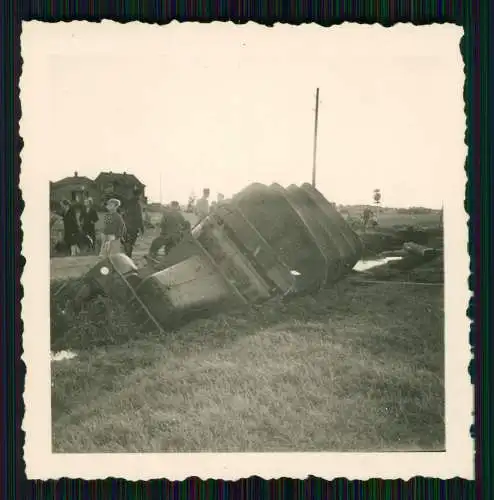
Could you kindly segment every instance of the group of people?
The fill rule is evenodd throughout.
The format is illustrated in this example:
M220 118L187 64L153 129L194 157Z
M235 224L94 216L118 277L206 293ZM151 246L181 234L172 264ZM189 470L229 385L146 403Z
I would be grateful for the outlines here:
M66 250L72 256L77 256L80 252L81 248L86 247L94 250L96 241L96 232L95 228L96 224L99 219L98 214L93 205L93 199L89 198L84 201L84 206L78 217L76 209L68 200L64 200L60 203L62 211L64 234L64 241Z
M139 236L144 234L144 223L140 201L141 192L135 187L132 197L124 201L123 206L120 200L113 198L107 201L105 206L107 210L103 217L103 226L100 238L100 256L123 252L132 259L133 250ZM96 227L99 217L91 198L84 200L84 206L78 216L75 208L67 199L61 202L64 226L64 242L71 256L79 255L81 247L85 246L92 251L96 251ZM183 239L185 235L190 234L191 226L181 212L178 201L173 201L163 209L160 224L160 233L152 242L149 250L148 257L155 262L158 252L163 247L166 254ZM206 217L216 206L224 201L224 196L219 193L217 201L209 205L210 189L204 188L202 197L195 204L194 211L199 219Z
M119 199L113 198L107 201L106 206L107 211L104 215L102 232L100 238L101 247L99 252L102 256L112 253L120 252L122 248L130 258L138 236L144 234L144 225L140 203L140 189L134 188L132 197L125 201L124 207ZM96 251L96 227L99 217L91 198L86 198L82 209L78 215L75 207L66 199L61 202L64 230L64 241L67 252L72 256L77 256L84 247L92 251Z
M215 207L221 204L225 201L225 197L222 193L218 193L217 200L212 202L210 206L209 202L210 192L209 188L204 188L202 197L198 200L197 200L193 209L194 213L201 219L208 215L212 211L216 208Z
M149 251L148 258L155 262L158 252L163 247L167 255L186 235L190 234L191 228L190 222L186 220L181 211L178 201L172 201L169 206L163 209L162 216L160 223L160 235L152 241ZM220 193L216 202L209 204L210 190L204 187L202 197L194 203L196 204L191 208L200 221L214 210L216 206L224 202L224 196Z

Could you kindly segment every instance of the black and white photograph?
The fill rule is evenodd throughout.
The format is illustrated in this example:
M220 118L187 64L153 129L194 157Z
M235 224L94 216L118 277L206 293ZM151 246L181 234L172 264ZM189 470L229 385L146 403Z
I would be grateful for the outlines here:
M466 148L460 27L444 25L383 27L346 24L336 27L235 25L231 23L147 25L108 23L23 24L20 131L24 141L21 170L25 267L23 277L24 361L26 365L26 463L36 478L122 476L135 465L150 475L169 464L185 468L176 476L238 474L291 476L311 474L364 477L459 476L469 478L474 467L470 430L473 395L467 370L469 359L467 217L464 209Z

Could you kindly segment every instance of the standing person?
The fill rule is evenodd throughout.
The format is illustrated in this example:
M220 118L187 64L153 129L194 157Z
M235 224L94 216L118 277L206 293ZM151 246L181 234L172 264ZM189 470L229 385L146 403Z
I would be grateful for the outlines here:
M123 244L126 255L130 258L132 257L133 248L140 233L141 237L144 233L144 223L140 201L140 197L141 193L138 187L135 187L131 198L126 203L124 207L124 220L126 228L126 233Z
M225 203L225 198L223 194L222 193L218 193L217 195L217 199L216 201L212 201L210 206L210 210L211 214L215 209L219 207Z
M83 234L89 239L91 249L94 250L95 246L96 238L96 232L95 225L99 218L97 212L94 207L92 198L88 198L84 200L84 206L82 210L79 218Z
M191 227L189 222L184 217L180 211L180 204L176 201L172 201L169 207L165 208L162 217L160 225L160 234L151 244L148 257L155 261L159 250L163 247L165 247L165 252L169 253L171 249L177 245L190 230Z
M70 256L75 256L79 254L79 249L78 244L80 236L80 230L75 210L74 208L68 200L63 200L61 204L63 216L64 234L64 242L67 250L70 254Z
M366 229L370 222L373 215L372 210L367 207L364 209L363 216L363 220L364 230Z
M209 188L205 188L204 190L203 188L203 196L196 202L195 211L196 214L201 220L209 214L209 203L208 199L209 199L210 192Z
M185 211L188 213L192 213L194 212L195 198L194 194L191 194L189 197L186 209Z
M108 211L104 216L104 222L103 231L101 237L101 256L106 257L112 254L119 253L121 250L121 240L124 239L126 230L124 221L118 210L121 204L118 199L112 198L107 202L106 206Z

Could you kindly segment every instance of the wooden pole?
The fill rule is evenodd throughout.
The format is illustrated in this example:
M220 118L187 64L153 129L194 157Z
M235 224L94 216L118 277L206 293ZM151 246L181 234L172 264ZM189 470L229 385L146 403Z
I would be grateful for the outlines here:
M319 98L319 87L316 90L316 101L315 114L314 133L314 137L313 158L312 181L312 185L315 189L316 185L316 168L317 146L318 121Z
M160 208L162 204L162 173L160 172L159 182L160 184L159 189L160 187Z

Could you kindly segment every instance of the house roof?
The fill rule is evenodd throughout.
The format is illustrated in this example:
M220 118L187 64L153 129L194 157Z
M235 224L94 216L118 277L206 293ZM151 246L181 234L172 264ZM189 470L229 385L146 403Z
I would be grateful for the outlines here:
M75 176L68 177L52 182L53 187L54 186L60 186L68 184L72 184L76 183L83 184L93 184L94 181L88 177L75 175Z
M146 187L143 183L139 181L136 176L132 174L124 173L102 172L93 180L85 176L79 176L76 172L74 176L66 177L57 181L51 182L51 186L57 187L72 184L84 184L91 185L97 182L116 182L114 181L123 182L129 185L137 185L141 187Z
M142 187L146 186L133 174L125 173L102 172L96 177L95 182L104 181L102 182L123 181L129 184L136 184Z

